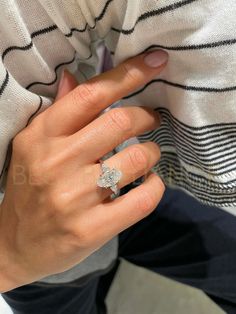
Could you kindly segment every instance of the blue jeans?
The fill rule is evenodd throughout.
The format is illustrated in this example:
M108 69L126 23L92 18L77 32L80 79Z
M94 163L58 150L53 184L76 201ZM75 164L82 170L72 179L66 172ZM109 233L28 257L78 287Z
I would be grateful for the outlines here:
M119 256L132 263L185 284L201 289L227 313L236 313L236 217L216 208L203 205L191 197L178 190L167 189L161 202L154 212L143 220L120 234L119 239ZM15 314L97 314L106 313L104 300L114 276L119 263L119 259L111 272L101 277L95 276L82 286L76 280L70 283L57 285L35 283L18 288L2 295Z

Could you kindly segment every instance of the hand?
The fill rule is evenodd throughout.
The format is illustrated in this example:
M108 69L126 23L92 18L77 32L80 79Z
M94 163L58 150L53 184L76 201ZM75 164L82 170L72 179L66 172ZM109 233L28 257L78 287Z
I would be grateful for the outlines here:
M74 89L65 97L66 92L77 85L74 79L66 72L64 79L67 85L59 95L56 102L32 121L29 125L14 138L12 156L8 176L5 196L0 208L0 293L32 282L49 275L65 271L77 264L120 232L150 214L158 204L164 192L164 186L160 178L154 174L149 175L144 183L117 199L110 201L111 191L97 187L96 182L101 172L99 159L126 139L159 127L159 116L151 110L140 107L115 108L99 116L106 107L145 84L162 71L166 63L165 53L161 52L163 58L155 59L149 54L139 56L126 61L114 69L90 80ZM123 175L118 187L123 187L137 178L148 173L153 166L159 160L160 152L157 144L149 143L132 145L106 160L107 165L121 170Z

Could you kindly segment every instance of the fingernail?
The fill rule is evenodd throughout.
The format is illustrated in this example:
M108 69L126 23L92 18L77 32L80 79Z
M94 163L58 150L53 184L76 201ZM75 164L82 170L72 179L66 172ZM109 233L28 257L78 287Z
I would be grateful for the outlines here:
M154 68L156 68L162 65L167 62L168 58L168 53L163 50L157 50L152 52L151 52L147 54L144 58L144 61L147 66Z

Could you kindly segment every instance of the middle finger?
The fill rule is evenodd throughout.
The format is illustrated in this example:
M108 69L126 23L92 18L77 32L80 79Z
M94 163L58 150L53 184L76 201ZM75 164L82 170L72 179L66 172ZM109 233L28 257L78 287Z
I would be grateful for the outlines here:
M90 164L95 162L126 140L150 130L156 129L160 124L160 118L158 113L150 109L141 107L125 107L123 108L115 108L103 114L81 130L74 134L67 139L69 141L70 153L72 152L74 156L79 156L79 160L80 164Z

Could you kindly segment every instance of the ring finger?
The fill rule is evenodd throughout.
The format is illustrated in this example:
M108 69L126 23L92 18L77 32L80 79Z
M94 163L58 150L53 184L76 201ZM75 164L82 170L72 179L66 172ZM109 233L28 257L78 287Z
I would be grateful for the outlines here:
M128 147L116 154L111 157L104 162L110 169L114 168L122 172L122 177L117 185L119 189L134 181L138 178L148 173L153 166L159 161L160 157L160 149L155 143L151 142L147 142L142 144L135 144ZM78 182L71 182L70 185L75 187L73 201L77 204L82 199L86 208L99 204L109 197L113 192L109 187L108 189L97 186L97 181L102 172L100 164L94 164L91 168L91 165L83 171L83 183L82 188L78 196L78 190L76 187L78 186ZM74 180L78 178L73 176Z

